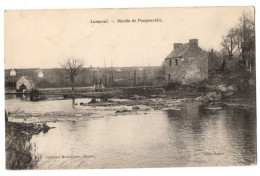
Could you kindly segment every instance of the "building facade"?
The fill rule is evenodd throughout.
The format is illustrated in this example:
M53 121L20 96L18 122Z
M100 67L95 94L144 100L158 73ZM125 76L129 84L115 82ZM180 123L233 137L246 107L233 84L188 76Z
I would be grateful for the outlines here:
M25 89L29 91L33 89L35 89L35 84L34 82L30 77L26 76L22 76L16 83L16 89L18 90L23 89L23 90Z
M198 39L190 39L189 42L184 44L180 43L174 43L173 47L173 51L165 58L165 66L166 78L167 82L174 82L184 84L190 84L194 82L198 82L203 80L208 79L208 56L206 52L201 49L198 45Z

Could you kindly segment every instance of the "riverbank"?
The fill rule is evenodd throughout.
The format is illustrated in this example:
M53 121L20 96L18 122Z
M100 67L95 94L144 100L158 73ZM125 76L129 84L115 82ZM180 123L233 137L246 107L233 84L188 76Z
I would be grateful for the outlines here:
M235 103L241 106L248 106L255 107L256 103L255 89L253 87L246 89L248 90L238 88L234 85L227 84L222 82L221 83L212 85L207 82L203 82L199 83L195 83L190 85L170 84L165 87L155 87L143 88L139 87L133 88L127 88L120 90L104 92L98 92L93 96L86 96L93 99L89 102L82 102L81 105L84 106L117 106L122 105L129 106L142 105L151 106L155 109L167 108L177 103L204 102L209 102L207 103L216 102ZM121 99L126 101L117 101L117 99Z
M6 162L6 169L15 170L20 170L33 168L34 164L37 162L38 158L32 156L32 153L31 153L34 148L35 147L29 142L33 135L41 133L39 132L47 133L51 128L44 123L43 124L37 123L39 124L31 123L24 123L10 122L6 121L5 126L5 140Z

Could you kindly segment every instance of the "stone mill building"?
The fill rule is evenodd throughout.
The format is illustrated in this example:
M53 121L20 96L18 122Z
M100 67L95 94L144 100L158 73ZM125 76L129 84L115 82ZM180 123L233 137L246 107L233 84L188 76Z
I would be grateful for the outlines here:
M208 79L208 56L206 52L201 49L198 45L198 39L190 39L189 42L184 44L180 43L174 43L173 48L173 50L165 59L166 78L167 82L174 82L184 84L190 84L194 82L198 82L203 80Z

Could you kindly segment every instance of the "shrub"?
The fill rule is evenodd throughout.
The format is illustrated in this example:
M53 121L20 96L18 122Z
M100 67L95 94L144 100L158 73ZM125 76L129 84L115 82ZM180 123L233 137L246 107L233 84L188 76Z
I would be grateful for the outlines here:
M166 92L168 90L173 90L178 88L182 85L180 83L172 82L171 82L167 84L165 88Z
M100 101L106 102L110 101L112 99L112 95L108 94L102 94L100 98L102 100Z
M90 102L89 103L89 104L96 103L97 103L96 98L92 98Z

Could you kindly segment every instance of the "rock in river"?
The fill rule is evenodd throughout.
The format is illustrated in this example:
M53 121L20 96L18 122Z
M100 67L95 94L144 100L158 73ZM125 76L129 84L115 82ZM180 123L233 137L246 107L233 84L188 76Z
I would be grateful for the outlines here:
M140 107L138 106L134 106L133 105L132 110L136 111L140 110Z
M122 113L127 112L131 112L131 110L129 110L126 108L121 108L114 113Z

